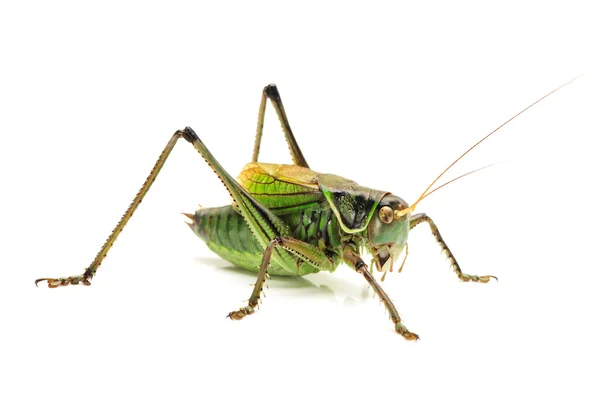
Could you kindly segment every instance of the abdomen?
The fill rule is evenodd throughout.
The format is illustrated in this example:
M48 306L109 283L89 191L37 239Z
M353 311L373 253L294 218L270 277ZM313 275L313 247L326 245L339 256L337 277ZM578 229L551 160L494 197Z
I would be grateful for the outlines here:
M264 252L241 215L234 211L232 205L214 208L201 208L196 211L194 217L194 223L190 225L191 229L205 242L210 249L222 258L231 262L235 265L251 271L257 272ZM338 263L341 257L339 252L340 240L337 220L330 209L320 209L308 209L278 216L290 227L292 237L307 242L324 250ZM320 270L305 262L286 256L292 264L286 268L274 261L270 264L269 273L273 275L301 275L318 272Z

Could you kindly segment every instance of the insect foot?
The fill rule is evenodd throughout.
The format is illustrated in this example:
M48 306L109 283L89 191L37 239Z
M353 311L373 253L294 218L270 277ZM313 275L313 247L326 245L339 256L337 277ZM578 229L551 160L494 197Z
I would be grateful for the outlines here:
M415 341L420 339L418 335L409 331L402 323L403 322L398 322L396 323L395 324L395 329L397 333L401 335L407 340L411 341Z
M254 313L254 308L251 306L246 306L236 311L230 312L227 317L233 320L240 320L244 318L244 317L253 313Z
M468 281L484 283L488 283L492 278L498 281L498 277L490 275L482 276L471 275L464 273L460 273L458 277L463 281L468 282Z
M83 275L78 275L74 276L57 278L43 278L35 280L35 285L38 286L38 282L47 281L48 287L51 288L56 288L61 286L76 285L82 284L87 286L91 285L91 280L90 282L91 277L85 274L81 274Z

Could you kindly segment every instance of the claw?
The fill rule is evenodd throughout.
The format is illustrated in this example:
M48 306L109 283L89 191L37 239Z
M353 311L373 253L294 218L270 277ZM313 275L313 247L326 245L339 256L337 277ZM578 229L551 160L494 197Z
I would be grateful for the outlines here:
M42 281L51 280L50 278L43 278L35 280L35 284L37 288L38 287L38 283Z
M227 317L233 320L240 320L244 318L245 316L245 314L240 310L232 312L230 312Z
M232 320L240 320L244 318L244 317L253 313L254 312L254 308L250 306L245 306L247 307L241 308L236 311L230 312L226 317L230 318Z
M485 283L489 282L491 278L496 279L494 280L498 281L498 278L496 276L490 275L486 275L488 276L483 276L479 277L480 281L480 282Z
M35 280L35 284L37 288L39 282L47 281L48 287L51 288L56 288L61 286L76 285L82 284L87 286L91 285L90 278L84 274L82 275L72 276L65 278L64 277L58 278L43 278Z
M51 288L56 288L60 286L64 286L69 285L69 283L68 279L62 278L57 278L59 279L53 278L43 278L41 279L37 279L35 282L37 288L39 282L43 281L47 281L48 287Z
M489 282L492 278L498 281L498 277L491 275L481 276L471 275L464 273L462 273L459 277L462 281L469 282L469 281L485 283Z
M395 329L397 333L401 335L407 340L412 341L416 341L420 339L418 335L409 331L401 322L397 322L395 325Z

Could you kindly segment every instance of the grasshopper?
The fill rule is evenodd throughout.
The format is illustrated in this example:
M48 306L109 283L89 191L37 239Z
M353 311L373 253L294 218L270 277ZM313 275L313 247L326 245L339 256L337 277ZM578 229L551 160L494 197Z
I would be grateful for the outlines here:
M464 273L440 233L434 221L424 213L414 213L417 204L438 189L472 172L463 175L432 189L439 179L464 156L513 119L570 82L567 82L539 99L505 122L472 146L453 162L432 182L412 205L390 192L368 188L340 176L315 172L309 166L293 134L277 86L270 84L263 89L260 105L252 161L245 166L236 180L221 166L195 132L189 127L175 132L165 147L140 190L88 268L81 274L68 277L37 279L35 284L45 280L50 288L77 284L89 285L106 255L150 188L180 137L192 144L221 180L232 198L232 205L212 208L200 208L193 214L185 214L189 219L188 225L206 244L216 254L237 266L259 273L247 305L228 314L232 320L239 320L256 312L266 279L271 275L286 276L298 276L325 271L333 272L340 264L345 263L363 276L386 307L396 332L408 340L416 340L420 337L405 327L395 306L373 276L373 264L379 272L390 272L402 253L408 254L407 238L410 230L422 223L428 224L434 237L449 260L452 268L461 281L485 283L497 277L490 275L477 276ZM267 100L272 103L278 117L291 154L293 165L258 163ZM372 260L369 268L360 255L362 249L371 254ZM398 270L402 270L404 260Z

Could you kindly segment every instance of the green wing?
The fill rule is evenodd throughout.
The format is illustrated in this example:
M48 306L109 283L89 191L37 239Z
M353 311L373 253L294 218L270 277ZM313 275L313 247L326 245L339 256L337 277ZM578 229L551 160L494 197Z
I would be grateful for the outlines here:
M254 199L277 215L282 215L308 208L325 208L330 207L334 212L344 231L351 234L363 231L367 226L376 208L381 200L388 192L375 190L359 185L353 181L332 174L321 174L310 169L295 165L284 165L253 162L246 165L238 177L238 181L251 195Z
M253 162L246 165L238 177L239 182L251 195L254 199L274 213L281 215L308 208L317 207L327 207L327 202L318 184L318 173L310 169L294 165L270 164Z

